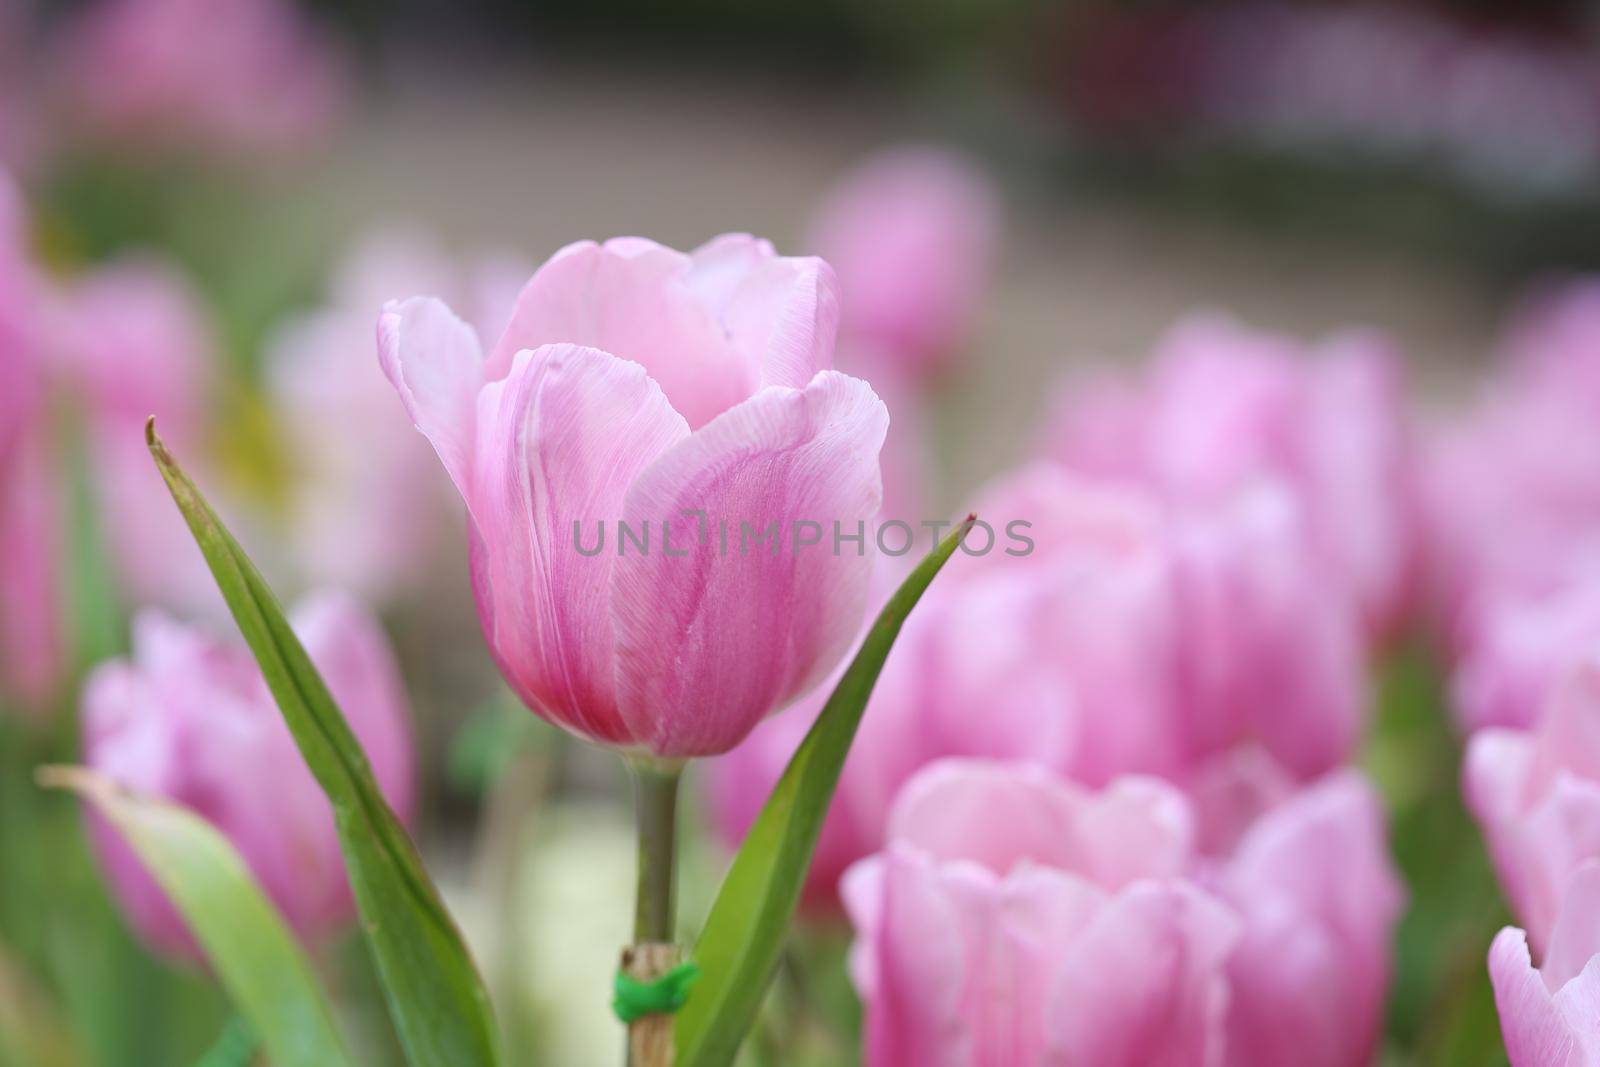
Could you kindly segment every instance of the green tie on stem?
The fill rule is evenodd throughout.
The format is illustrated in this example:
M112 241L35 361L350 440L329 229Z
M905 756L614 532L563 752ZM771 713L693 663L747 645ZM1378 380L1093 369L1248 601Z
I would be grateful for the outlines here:
M687 999L689 987L698 975L698 968L682 960L682 950L674 944L677 798L683 763L634 758L628 761L634 779L638 845L638 871L634 942L624 953L615 984L614 1012L629 1027L628 1064L632 1067L673 1067L673 1015Z

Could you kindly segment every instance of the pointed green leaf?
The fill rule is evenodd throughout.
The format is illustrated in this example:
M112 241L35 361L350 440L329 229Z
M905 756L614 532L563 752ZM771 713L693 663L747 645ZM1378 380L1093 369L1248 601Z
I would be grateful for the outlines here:
M48 767L39 771L40 784L70 789L92 804L120 832L184 917L223 986L262 1043L275 1067L355 1067L335 1027L326 997L297 941L229 841L206 821L184 807L124 789L108 778L80 767Z
M259 572L155 434L153 418L147 428L148 444L167 485L189 525L308 765L332 805L352 886L394 1023L412 1067L488 1067L498 1062L496 1029L485 988L455 923L445 908L407 833L383 797L361 747Z
M795 753L737 853L692 953L702 975L674 1022L679 1067L725 1067L733 1062L741 1041L753 1023L776 966L824 818L871 691L906 617L975 521L971 515L914 570L885 606L808 734Z

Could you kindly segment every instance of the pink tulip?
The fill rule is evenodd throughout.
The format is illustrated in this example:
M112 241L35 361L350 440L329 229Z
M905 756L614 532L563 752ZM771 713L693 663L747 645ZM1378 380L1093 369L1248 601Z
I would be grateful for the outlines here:
M1517 380L1532 388L1548 388L1577 398L1590 404L1600 403L1600 277L1582 277L1534 291L1507 328L1503 351Z
M877 155L835 187L814 218L810 246L838 270L843 312L841 332L849 351L915 381L937 371L967 339L989 279L1000 222L999 196L987 178L963 159L933 148L902 148Z
M1532 964L1527 936L1523 930L1508 926L1497 935L1487 958L1509 1067L1593 1067L1600 1062L1600 862L1590 861L1580 866L1567 883L1546 955L1537 969Z
M1046 453L1087 474L1146 483L1177 500L1206 501L1267 477L1292 486L1304 509L1314 546L1362 611L1373 636L1386 635L1402 622L1416 594L1420 514L1399 363L1382 340L1367 334L1343 334L1311 350L1289 339L1253 332L1225 318L1204 316L1181 322L1162 343L1144 383L1100 382L1064 393L1045 436Z
M1482 640L1485 618L1503 604L1525 598L1542 599L1573 585L1600 578L1600 552L1593 533L1600 528L1600 485L1592 475L1600 461L1600 429L1576 382L1572 388L1514 386L1496 380L1471 412L1434 430L1425 453L1425 499L1431 564L1428 579L1438 623L1455 652L1463 653Z
M297 147L325 133L345 94L344 75L331 52L286 0L99 0L66 28L58 64L76 112L95 135L143 152L154 146L257 155Z
M926 1065L1020 1067L1069 1062L1121 1067L1218 1063L1224 1050L1228 989L1225 964L1238 939L1239 922L1226 905L1181 876L1190 862L1191 825L1182 795L1154 780L1126 779L1095 795L1032 768L949 760L929 767L908 783L894 806L887 849L850 869L843 892L858 935L851 971L866 1004L865 1062L870 1067L922 1067Z
M1374 1061L1390 974L1390 943L1404 895L1388 854L1382 809L1372 788L1354 771L1340 771L1280 802L1246 831L1233 854L1214 875L1214 888L1239 914L1244 930L1227 966L1230 989L1227 1063L1231 1067L1364 1067Z
M193 609L217 603L214 583L144 444L145 419L155 414L166 438L184 453L198 454L208 425L214 341L198 295L177 270L156 259L127 258L99 268L67 284L59 298L53 336L56 385L69 400L89 446L89 472L98 491L96 503L122 587L132 601Z
M1289 499L1267 486L1242 493L1225 508L1170 508L1141 488L1088 483L1051 464L1039 463L1011 473L980 494L973 510L993 520L999 547L944 574L908 621L878 682L842 775L807 888L813 905L829 901L843 867L881 846L890 802L901 784L928 762L950 756L1022 760L1098 786L1126 773L1159 773L1195 793L1207 841L1229 845L1265 804L1348 759L1360 734L1365 698L1359 622L1352 606L1324 588ZM729 844L737 844L821 705L823 692L764 725L711 770L714 820ZM1006 524L1022 519L1036 547L1026 556L1006 556Z
M541 267L523 290L509 325L485 358L475 332L435 299L417 298L387 305L378 325L381 362L419 429L430 439L468 506L474 587L486 639L502 672L530 709L590 740L672 759L731 749L766 714L803 694L823 679L852 641L865 603L871 547L831 543L834 526L851 536L878 512L881 492L878 455L888 423L885 408L865 383L830 370L838 304L832 270L820 260L777 257L767 241L727 234L686 255L637 237L570 245ZM774 540L752 544L744 530L759 535L776 523ZM602 522L613 536L590 555ZM640 532L653 529L650 550L638 549ZM821 544L800 545L820 529Z
M311 583L335 582L372 600L416 587L441 544L449 485L442 473L431 479L418 475L430 465L429 447L394 404L394 391L373 359L372 315L395 292L446 293L466 306L485 305L473 318L497 332L509 316L516 290L499 284L497 263L468 270L426 239L403 232L383 232L363 239L336 273L329 305L286 322L268 341L265 355L267 382L295 463L285 536L298 574Z
M149 611L135 621L133 659L103 663L90 677L83 696L85 763L126 786L188 806L214 824L240 852L271 899L301 936L315 940L351 919L353 906L330 808L303 761L257 668L243 644L220 641ZM365 750L384 793L402 819L409 819L414 800L407 703L393 655L379 625L356 601L326 592L304 601L293 614L293 625ZM106 823L93 826L98 856L129 920L147 942L163 953L192 956L196 951L184 922L129 848Z
M59 500L47 467L46 450L48 402L38 307L42 289L26 250L26 221L20 197L0 171L0 587L7 591L0 599L0 704L16 703L39 710L53 696L64 664L65 652L58 590Z
M1456 665L1451 678L1452 705L1458 722L1467 732L1491 725L1527 729L1535 727L1565 669L1600 639L1600 575L1540 594L1483 594L1456 629Z
M1463 770L1466 799L1484 830L1500 881L1536 950L1548 943L1567 880L1582 861L1600 857L1600 658L1594 654L1600 635L1596 633L1585 654L1559 681L1538 725L1531 730L1484 728L1471 737Z

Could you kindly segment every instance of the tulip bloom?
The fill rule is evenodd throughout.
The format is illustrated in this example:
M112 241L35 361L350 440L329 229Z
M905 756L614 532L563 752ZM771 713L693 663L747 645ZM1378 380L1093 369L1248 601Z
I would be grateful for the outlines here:
M817 685L848 647L861 618L872 561L866 543L829 541L836 530L851 537L877 514L882 494L878 460L888 413L867 384L830 369L839 306L832 270L820 260L778 257L765 240L727 234L687 255L635 237L569 245L539 269L520 294L509 325L485 358L476 333L436 299L417 298L387 305L379 322L379 358L415 422L432 443L468 506L474 590L487 643L502 672L527 705L542 716L592 741L670 759L726 752L765 715ZM605 527L617 536L594 551L590 541Z
M890 805L897 789L921 767L941 757L979 757L1027 761L1097 786L1129 772L1157 774L1177 782L1196 796L1206 839L1231 843L1259 811L1252 798L1283 796L1349 758L1361 730L1365 697L1360 625L1353 605L1325 589L1290 498L1266 486L1212 509L1168 507L1140 487L1093 484L1041 462L1009 474L984 491L973 510L994 520L999 538L1011 520L1022 520L1036 547L1023 557L996 549L943 575L907 622L873 693L823 829L807 890L811 904L829 902L845 865L882 846ZM714 821L730 844L740 839L823 703L820 695L768 722L711 770Z
M1034 1067L1065 1062L1111 1067L1215 1064L1224 1050L1228 989L1226 962L1238 941L1240 924L1228 905L1181 876L1189 865L1192 828L1182 795L1154 780L1126 779L1096 795L1027 767L954 760L932 765L907 784L894 806L887 849L850 869L843 894L858 933L851 971L866 1004L865 1061L867 1067L917 1067L928 1064Z
M1464 768L1464 786L1468 804L1482 824L1502 886L1536 950L1548 943L1568 877L1583 861L1600 857L1600 660L1590 654L1573 666L1557 685L1538 725L1532 730L1485 728L1471 737Z
M0 587L7 591L0 598L0 704L18 703L35 708L49 702L59 680L65 653L56 582L59 533L58 500L52 488L46 452L48 402L38 314L39 284L25 251L26 229L20 198L0 174Z
M64 285L56 300L50 337L56 383L70 399L89 446L88 460L96 491L95 502L121 585L131 601L194 609L218 603L214 583L144 444L143 425L152 414L157 416L165 434L177 447L196 446L207 430L215 341L199 295L175 268L155 258L129 257L100 267Z
M1122 778L1097 794L1024 765L950 759L928 766L908 783L894 804L887 849L850 869L843 894L859 935L852 970L867 1004L867 1067L919 1064L1225 1064L1231 1067L1362 1067L1373 1059L1388 984L1390 939L1402 896L1385 847L1381 810L1372 789L1355 772L1340 772L1288 797L1254 821L1229 856L1197 857L1193 811L1182 793L1154 779Z
M1250 331L1222 317L1196 317L1179 324L1163 341L1147 379L1143 383L1103 382L1064 390L1044 439L1044 452L1085 474L1144 483L1177 500L1207 501L1268 477L1291 487L1301 503L1313 546L1359 607L1373 637L1389 633L1404 620L1416 592L1421 517L1400 367L1387 345L1370 334L1349 334L1334 338L1310 354L1294 341Z
M1592 577L1543 593L1484 592L1462 615L1455 632L1456 664L1451 677L1452 707L1458 722L1467 732L1490 726L1534 729L1555 691L1563 673L1600 638L1600 574L1598 570Z
M1568 882L1545 956L1537 969L1532 965L1527 936L1523 930L1508 926L1496 936L1487 958L1509 1067L1589 1067L1600 1062L1600 924L1600 862L1590 861L1579 868Z
M902 148L876 156L837 185L827 196L813 223L810 246L837 269L843 296L842 347L865 363L908 380L918 380L939 369L967 337L989 281L999 226L999 196L987 178L959 157L931 148Z
M191 807L230 839L271 899L300 936L315 940L348 921L355 913L330 807L305 764L252 658L243 644L220 641L149 611L135 620L133 660L104 663L91 675L83 695L85 763L122 784ZM409 820L414 801L408 709L394 657L378 623L355 602L337 594L321 594L300 604L290 621L365 750L383 792L402 820ZM154 949L191 958L197 953L185 923L134 854L108 824L96 818L92 835L102 866L129 921Z
M167 147L257 154L296 147L326 131L345 94L344 75L331 53L286 0L100 0L65 28L59 61L75 113L98 135L142 151L152 143Z

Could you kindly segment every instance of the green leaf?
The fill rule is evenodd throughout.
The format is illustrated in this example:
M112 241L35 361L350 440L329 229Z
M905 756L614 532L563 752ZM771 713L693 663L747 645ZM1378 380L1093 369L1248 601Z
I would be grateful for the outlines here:
M795 753L736 855L692 953L703 974L674 1022L679 1067L723 1067L731 1063L756 1016L774 972L824 818L871 691L905 619L976 520L971 515L916 568L885 606L808 734Z
M46 767L39 771L40 784L69 789L89 802L121 833L185 918L212 965L220 982L260 1038L275 1067L354 1067L338 1033L324 993L297 941L229 841L206 821L184 807L125 790L108 778L80 767Z
M407 833L383 797L361 747L261 575L157 436L151 419L146 439L169 489L187 521L309 767L331 803L364 930L401 1043L412 1067L488 1067L498 1062L497 1033L485 988L455 923L443 905Z

